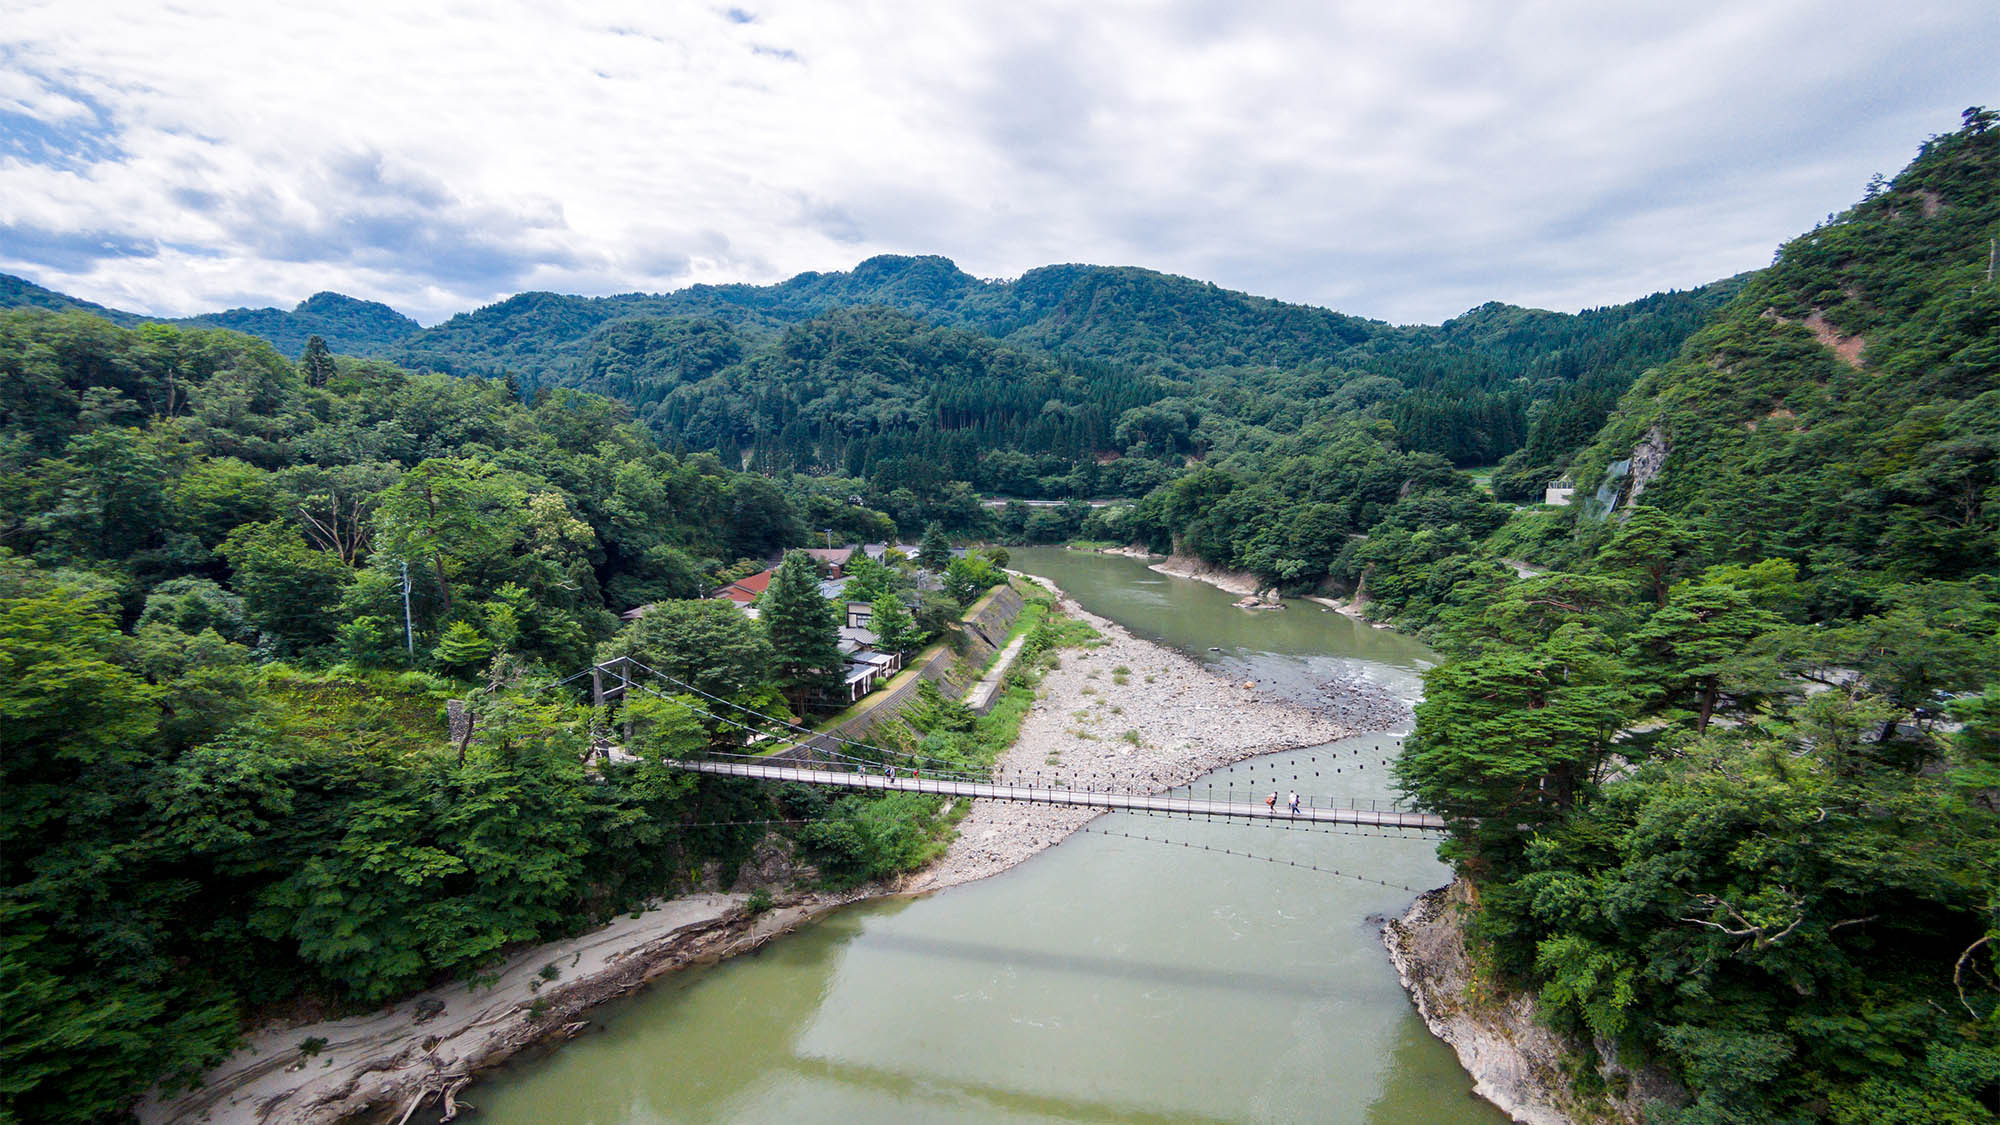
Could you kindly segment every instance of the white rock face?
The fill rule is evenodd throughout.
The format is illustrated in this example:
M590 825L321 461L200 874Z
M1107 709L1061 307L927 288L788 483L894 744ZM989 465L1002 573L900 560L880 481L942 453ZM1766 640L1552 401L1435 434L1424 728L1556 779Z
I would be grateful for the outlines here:
M1432 1033L1451 1045L1475 1083L1474 1091L1517 1121L1537 1125L1564 1125L1577 1121L1642 1122L1646 1102L1684 1103L1686 1094L1663 1074L1648 1070L1633 1071L1610 1060L1610 1045L1599 1043L1600 1070L1616 1088L1627 1090L1622 1098L1603 1097L1580 1105L1563 1065L1583 1054L1581 1046L1555 1034L1537 1020L1532 996L1495 990L1468 956L1462 922L1471 905L1469 886L1461 880L1419 897L1403 917L1386 923L1382 939L1403 983Z

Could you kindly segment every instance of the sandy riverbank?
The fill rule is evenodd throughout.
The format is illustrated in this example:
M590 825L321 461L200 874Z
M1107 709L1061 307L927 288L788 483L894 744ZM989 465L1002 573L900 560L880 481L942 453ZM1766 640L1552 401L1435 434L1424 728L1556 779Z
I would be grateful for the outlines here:
M1069 836L1098 812L978 801L960 823L958 836L941 860L891 886L875 885L844 894L779 893L779 908L752 916L743 893L688 895L573 939L542 945L512 957L491 982L476 989L455 982L361 1017L260 1029L242 1052L206 1076L203 1088L174 1098L149 1097L138 1109L141 1122L330 1123L372 1107L394 1106L390 1121L421 1094L426 1102L409 1121L438 1120L445 1088L526 1048L575 1034L590 1008L676 969L741 953L841 905L878 895L928 893L997 874ZM1098 648L1065 650L1043 679L1038 700L1000 767L1007 774L1058 776L1066 782L1152 793L1255 754L1317 744L1399 723L1406 714L1398 701L1346 691L1315 713L1253 685L1227 682L1186 656L1138 638L1058 592L1062 611L1091 623L1104 637ZM326 1041L310 1058L299 1047L310 1038Z

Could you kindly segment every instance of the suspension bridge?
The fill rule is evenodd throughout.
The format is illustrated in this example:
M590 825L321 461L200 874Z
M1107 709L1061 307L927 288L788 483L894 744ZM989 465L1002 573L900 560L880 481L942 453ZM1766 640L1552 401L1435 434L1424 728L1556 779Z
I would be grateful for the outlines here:
M594 704L613 703L634 690L665 697L651 682L663 684L685 704L691 696L713 705L717 710L690 704L694 713L772 744L763 753L665 760L666 766L696 773L880 792L901 792L1230 821L1307 826L1324 825L1439 833L1449 830L1443 818L1375 799L1307 799L1294 808L1287 799L1241 801L1196 795L1190 790L1177 793L1142 793L1035 778L996 779L967 773L955 764L814 730L719 697L626 656L578 672L555 686L590 677ZM633 759L605 733L598 746L608 759Z
M1194 818L1272 821L1301 824L1334 824L1435 832L1446 831L1445 821L1434 815L1396 808L1381 808L1376 801L1348 801L1345 806L1325 807L1303 804L1295 811L1282 799L1269 806L1262 802L1239 802L1175 793L1152 795L1095 788L979 780L960 776L923 776L920 768L913 776L906 768L899 777L859 768L841 769L801 767L748 756L712 756L706 759L667 762L672 767L699 773L885 792L908 792L1036 804L1072 806L1117 811L1167 814Z

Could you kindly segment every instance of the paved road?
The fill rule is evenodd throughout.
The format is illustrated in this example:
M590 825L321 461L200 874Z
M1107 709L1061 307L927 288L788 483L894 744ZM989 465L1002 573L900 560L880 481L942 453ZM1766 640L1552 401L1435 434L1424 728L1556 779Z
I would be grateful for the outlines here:
M1275 813L1260 803L1229 803L1178 795L1145 795L982 782L900 776L893 780L879 774L776 765L750 761L707 760L670 763L684 769L716 775L748 777L860 789L913 792L1098 808L1115 811L1161 812L1206 817L1292 821L1300 823L1357 825L1441 832L1447 828L1441 817L1417 812L1350 808L1303 808L1293 815L1281 803Z

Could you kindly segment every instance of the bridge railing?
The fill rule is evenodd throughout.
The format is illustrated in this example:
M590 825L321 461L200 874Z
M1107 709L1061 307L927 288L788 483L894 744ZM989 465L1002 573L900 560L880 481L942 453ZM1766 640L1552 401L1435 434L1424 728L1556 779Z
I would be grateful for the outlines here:
M1064 803L1087 804L1090 795L1174 802L1174 811L1199 815L1205 810L1264 803L1256 793L1247 791L1240 796L1197 795L1190 785L1177 792L1150 793L1084 784L1065 784L1061 776L1016 774L1013 778L960 770L940 770L897 763L879 764L840 755L829 761L802 762L796 759L777 760L768 755L712 753L695 760L730 764L732 774L788 781L790 771L805 770L856 775L859 784L849 783L853 788L942 793L1005 800L1035 800L1022 792L1064 793ZM1377 798L1310 796L1301 793L1301 809L1336 810L1429 818L1402 802ZM887 764L896 767L895 785L883 771ZM1281 796L1274 811L1281 817L1287 804ZM944 783L967 788L946 789L943 784L928 787L925 782Z

